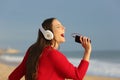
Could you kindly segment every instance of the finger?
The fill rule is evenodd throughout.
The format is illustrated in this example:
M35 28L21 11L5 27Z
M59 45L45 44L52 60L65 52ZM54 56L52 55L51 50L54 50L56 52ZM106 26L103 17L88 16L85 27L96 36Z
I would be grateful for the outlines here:
M87 39L88 39L85 35L83 38L83 43L87 43L88 42Z
M90 38L89 38L85 36L80 36L80 42L83 43L87 43L87 42L91 43L91 42Z
M80 36L80 41L82 44L83 40L83 36Z
M80 40L82 44L85 43L85 36L81 36L80 39Z
M90 44L91 42L90 38L87 38L87 40Z

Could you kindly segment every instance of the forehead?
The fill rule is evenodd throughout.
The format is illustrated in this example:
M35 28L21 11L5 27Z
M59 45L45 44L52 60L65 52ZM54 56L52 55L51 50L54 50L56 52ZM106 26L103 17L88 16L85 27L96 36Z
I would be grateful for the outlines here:
M59 20L55 19L54 19L52 23L52 26L56 26L61 24L61 22Z

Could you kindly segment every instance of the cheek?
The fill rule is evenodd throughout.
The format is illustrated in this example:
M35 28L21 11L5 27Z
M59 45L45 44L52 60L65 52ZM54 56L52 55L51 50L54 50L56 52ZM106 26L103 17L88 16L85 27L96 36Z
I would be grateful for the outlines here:
M54 37L56 38L60 35L59 32L60 31L54 31Z
M59 33L54 33L54 37L57 42L59 42L61 39L61 37Z
M55 33L57 34L54 34L55 39L58 40L59 40L59 34Z

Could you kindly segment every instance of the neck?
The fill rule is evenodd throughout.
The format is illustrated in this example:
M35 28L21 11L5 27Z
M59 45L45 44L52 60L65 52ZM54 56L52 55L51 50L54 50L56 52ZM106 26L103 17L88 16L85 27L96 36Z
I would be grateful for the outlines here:
M59 44L57 43L52 45L51 46L55 49L59 49Z

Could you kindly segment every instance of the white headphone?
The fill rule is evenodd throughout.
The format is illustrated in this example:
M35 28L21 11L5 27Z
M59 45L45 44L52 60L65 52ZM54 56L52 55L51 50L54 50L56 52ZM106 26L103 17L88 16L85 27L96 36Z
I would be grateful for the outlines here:
M45 38L45 39L50 40L52 40L54 36L52 32L50 30L46 30L42 27L40 27L40 31L41 31Z

